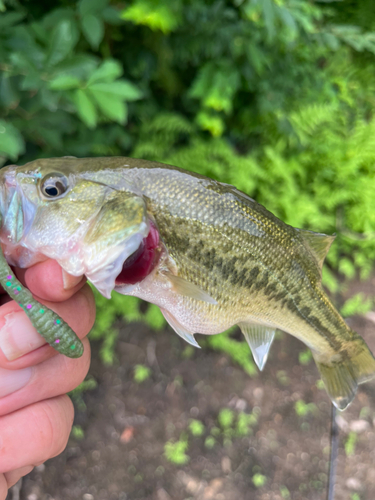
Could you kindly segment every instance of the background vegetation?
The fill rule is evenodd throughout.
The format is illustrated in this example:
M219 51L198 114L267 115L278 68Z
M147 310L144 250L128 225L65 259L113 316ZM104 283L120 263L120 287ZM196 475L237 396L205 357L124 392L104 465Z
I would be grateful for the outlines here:
M0 162L5 165L14 162L21 164L38 157L65 156L126 155L170 163L233 184L253 197L290 225L338 235L325 265L324 282L334 294L338 290L337 272L349 279L368 276L375 260L375 120L373 112L375 101L375 14L372 0L134 0L127 2L104 0L81 0L35 1L0 0ZM111 326L116 316L121 315L130 320L144 319L157 328L164 324L157 309L152 307L143 313L135 299L119 297L110 303L99 298L99 314L94 336L105 337L103 353L107 361L111 361L117 332ZM228 337L212 340L214 348L237 352L234 356L251 373L251 361L237 350ZM358 297L346 306L346 312L369 310L372 304Z

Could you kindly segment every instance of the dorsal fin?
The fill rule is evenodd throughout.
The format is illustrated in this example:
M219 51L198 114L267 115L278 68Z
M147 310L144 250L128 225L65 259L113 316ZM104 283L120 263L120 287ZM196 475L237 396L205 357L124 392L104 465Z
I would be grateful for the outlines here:
M322 269L323 263L331 245L335 239L336 235L327 235L322 233L318 233L308 230L301 229L297 229L300 233L304 241L316 259L320 269Z

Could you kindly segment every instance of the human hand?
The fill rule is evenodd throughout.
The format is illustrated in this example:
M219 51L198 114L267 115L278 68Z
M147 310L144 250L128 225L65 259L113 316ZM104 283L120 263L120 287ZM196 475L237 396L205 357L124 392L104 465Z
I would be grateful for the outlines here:
M72 403L66 393L80 384L87 374L90 362L90 347L87 339L83 338L84 352L82 358L70 359L58 353L38 334L25 314L17 303L4 294L0 296L0 380L0 500L5 500L9 488L36 466L64 451L72 427L74 411ZM73 329L81 339L87 335L93 325L95 317L95 305L92 292L84 278L66 275L55 261L48 260L25 270L16 269L15 273L20 281L25 284L37 299L59 314Z

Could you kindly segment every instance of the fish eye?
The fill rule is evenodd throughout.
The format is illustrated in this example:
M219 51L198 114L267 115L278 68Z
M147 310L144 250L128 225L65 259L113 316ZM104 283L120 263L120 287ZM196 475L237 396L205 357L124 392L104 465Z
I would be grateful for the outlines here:
M44 196L49 199L61 197L68 189L69 185L67 177L65 175L58 173L51 173L42 179L41 184L41 191Z

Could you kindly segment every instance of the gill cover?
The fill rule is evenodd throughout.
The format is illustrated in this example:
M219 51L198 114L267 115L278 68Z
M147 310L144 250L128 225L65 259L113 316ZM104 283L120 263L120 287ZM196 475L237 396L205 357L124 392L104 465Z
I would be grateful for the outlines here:
M110 298L117 276L121 273L122 267L127 258L133 254L141 244L143 239L147 236L150 228L145 203L142 197L135 194L123 191L112 191L111 195L106 201L91 223L83 241L82 249L86 272L86 276L105 297Z

